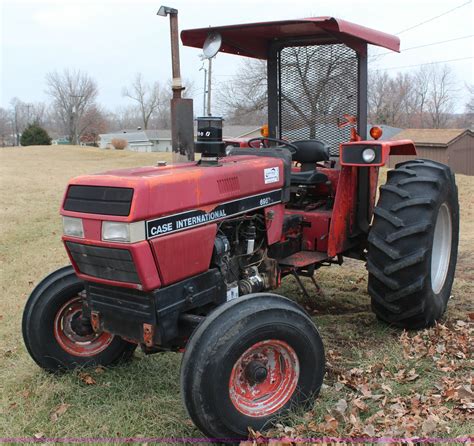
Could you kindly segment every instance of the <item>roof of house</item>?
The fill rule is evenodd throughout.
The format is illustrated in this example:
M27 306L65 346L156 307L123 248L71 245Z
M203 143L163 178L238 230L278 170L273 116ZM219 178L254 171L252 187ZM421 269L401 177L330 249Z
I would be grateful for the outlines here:
M143 131L136 131L132 132L122 132L103 134L99 135L103 143L109 143L113 139L123 139L130 143L143 142L148 142L149 140L146 135Z
M446 146L466 133L470 134L474 137L474 132L468 129L406 129L390 138L393 140L397 140L408 139L419 145L439 145Z
M253 126L237 125L225 125L224 122L223 131L223 137L230 137L235 138L244 137L252 133L257 132L260 134L260 127Z

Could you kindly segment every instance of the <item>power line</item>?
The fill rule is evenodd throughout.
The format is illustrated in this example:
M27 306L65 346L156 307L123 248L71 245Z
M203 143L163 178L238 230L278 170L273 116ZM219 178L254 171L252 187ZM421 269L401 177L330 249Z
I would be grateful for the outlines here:
M383 68L372 70L375 71L383 71L395 69L400 69L405 68L416 67L420 66L437 64L454 62L471 59L474 59L474 56L470 56L472 57L467 57L455 59L444 60L432 62L423 63L411 65L399 66Z
M474 35L469 35L465 36L444 40L425 44L402 49L403 52L415 49L427 47L441 44L454 41L470 38L474 37ZM376 57L389 54L396 54L391 51L387 51L373 56L371 57Z
M456 10L467 5L468 4L472 3L472 0L468 1L455 7L440 14L431 18L402 30L396 33L396 35L399 35L403 33L435 20Z

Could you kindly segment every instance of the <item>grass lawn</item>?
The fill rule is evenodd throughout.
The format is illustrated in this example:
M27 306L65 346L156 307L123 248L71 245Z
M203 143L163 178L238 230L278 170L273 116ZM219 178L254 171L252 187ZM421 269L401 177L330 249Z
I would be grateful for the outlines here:
M21 315L26 300L33 287L48 273L66 264L68 260L60 239L62 231L58 210L67 181L73 176L117 168L153 164L159 159L169 159L169 154L124 152L65 146L0 149L0 274L1 280L0 319L0 437L202 437L186 415L180 400L179 381L180 353L170 353L147 356L138 351L130 363L115 368L82 371L56 376L43 372L28 356L21 337ZM327 354L328 370L320 397L306 411L289 415L273 430L273 434L306 437L362 435L453 437L472 434L472 370L474 271L474 177L457 175L461 206L461 234L457 274L447 315L439 327L418 333L404 333L378 322L370 310L365 268L362 262L348 261L341 267L334 266L320 270L316 276L324 292L308 302L304 300L293 279L287 279L279 292L297 300L313 315L323 337ZM84 373L93 378L87 385Z

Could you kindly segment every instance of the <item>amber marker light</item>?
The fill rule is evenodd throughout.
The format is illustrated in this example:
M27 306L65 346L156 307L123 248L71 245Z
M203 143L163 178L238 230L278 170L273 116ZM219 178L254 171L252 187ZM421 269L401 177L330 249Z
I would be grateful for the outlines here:
M269 129L268 124L263 124L260 130L260 132L262 137L269 137Z
M375 126L370 129L370 133L371 137L375 140L378 140L382 135L382 129L379 127Z

